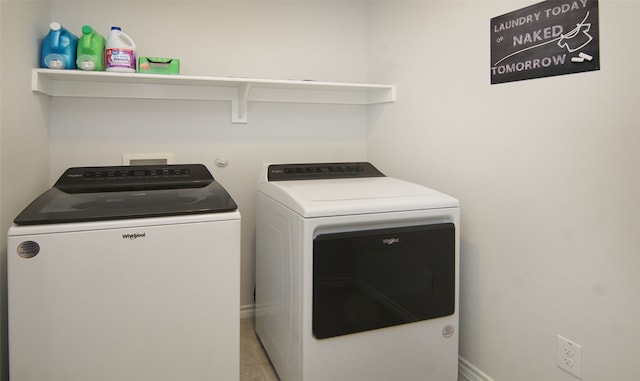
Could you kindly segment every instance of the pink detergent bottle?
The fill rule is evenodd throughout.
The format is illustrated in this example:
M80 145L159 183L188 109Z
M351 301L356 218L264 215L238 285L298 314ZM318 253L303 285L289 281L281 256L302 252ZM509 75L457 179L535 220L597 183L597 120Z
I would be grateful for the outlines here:
M133 40L121 30L121 28L117 26L112 26L110 33L106 41L105 60L106 71L121 72L136 72L136 46Z

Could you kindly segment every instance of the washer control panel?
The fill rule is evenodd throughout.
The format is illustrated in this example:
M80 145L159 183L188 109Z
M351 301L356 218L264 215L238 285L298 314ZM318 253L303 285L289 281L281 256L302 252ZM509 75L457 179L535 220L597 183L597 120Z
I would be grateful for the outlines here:
M171 189L204 187L214 181L213 177L203 164L187 164L185 165L153 165L98 167L76 167L67 169L54 186L67 193L103 192L130 190Z
M306 180L328 179L351 178L376 177L385 177L382 173L370 163L366 162L346 162L342 163L321 163L299 164L273 164L268 167L268 181Z

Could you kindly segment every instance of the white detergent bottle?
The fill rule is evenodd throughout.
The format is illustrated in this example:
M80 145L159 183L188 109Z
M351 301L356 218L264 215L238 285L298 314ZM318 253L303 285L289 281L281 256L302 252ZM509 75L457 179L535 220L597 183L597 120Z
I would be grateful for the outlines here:
M113 25L106 41L105 50L105 61L106 71L123 72L136 72L136 46L133 40L121 30L121 28Z

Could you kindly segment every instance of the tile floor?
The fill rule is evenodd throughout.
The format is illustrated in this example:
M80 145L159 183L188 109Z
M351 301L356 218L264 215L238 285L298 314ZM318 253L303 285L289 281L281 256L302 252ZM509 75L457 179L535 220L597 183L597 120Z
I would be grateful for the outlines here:
M280 381L270 362L261 344L254 331L254 320L250 318L241 319L240 329L241 327L241 334L240 349L241 353L240 364L240 381ZM459 381L467 381L466 377L459 375Z
M250 318L241 319L240 328L241 333L240 350L241 354L240 363L240 381L280 381L270 362L261 344L254 331L254 320Z

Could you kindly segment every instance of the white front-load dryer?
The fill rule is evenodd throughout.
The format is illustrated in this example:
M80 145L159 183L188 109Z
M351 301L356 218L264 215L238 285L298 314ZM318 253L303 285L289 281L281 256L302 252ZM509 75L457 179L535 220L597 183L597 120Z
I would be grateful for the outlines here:
M354 381L423 380L456 381L458 369L459 203L455 198L417 184L385 176L369 163L266 164L257 186L256 285L256 331L282 381Z

